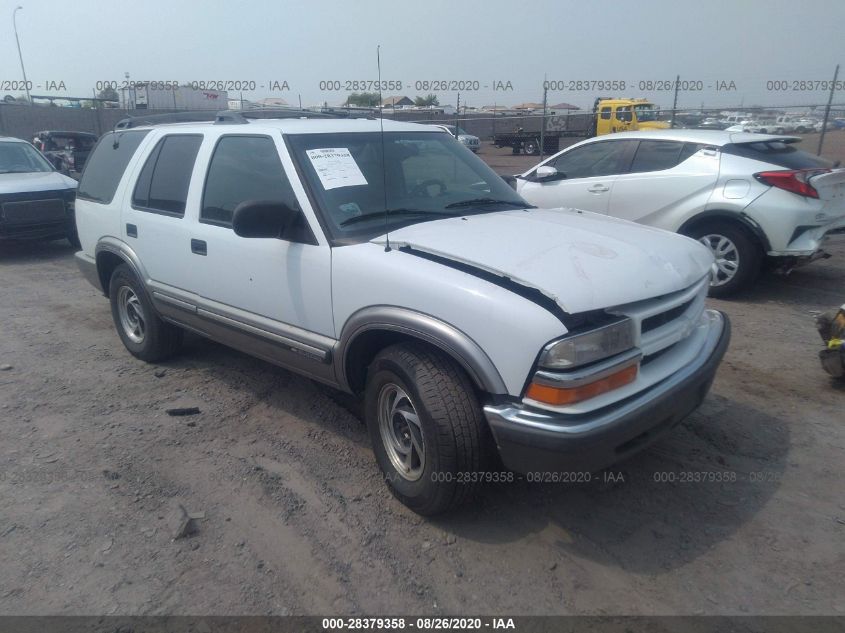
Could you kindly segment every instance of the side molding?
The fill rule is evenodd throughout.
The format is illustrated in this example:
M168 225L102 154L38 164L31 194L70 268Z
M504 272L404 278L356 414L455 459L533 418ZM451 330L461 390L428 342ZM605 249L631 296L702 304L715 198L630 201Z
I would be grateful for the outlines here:
M458 362L466 371L475 384L482 390L491 394L507 394L507 388L493 362L478 344L462 331L430 315L399 307L383 305L364 308L354 313L345 323L335 351L337 381L344 388L351 391L346 369L349 358L349 353L358 337L367 332L377 330L402 333L434 345Z

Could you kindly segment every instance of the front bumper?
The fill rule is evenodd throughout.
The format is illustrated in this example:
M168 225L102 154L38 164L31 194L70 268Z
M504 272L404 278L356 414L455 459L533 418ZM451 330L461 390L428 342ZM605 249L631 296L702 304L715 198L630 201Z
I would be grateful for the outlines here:
M484 411L505 466L520 473L596 471L628 457L646 447L696 409L708 392L719 364L728 346L730 338L730 324L726 314L708 310L712 323L704 346L695 360L668 378L642 393L598 411L577 416L554 413L511 403L485 406Z

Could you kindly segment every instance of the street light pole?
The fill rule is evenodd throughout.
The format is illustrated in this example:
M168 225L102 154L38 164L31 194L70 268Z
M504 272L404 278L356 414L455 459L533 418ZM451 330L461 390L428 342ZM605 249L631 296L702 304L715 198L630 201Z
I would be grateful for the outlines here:
M16 12L24 8L21 6L17 6L13 12L13 26L15 34L20 63L24 81L24 86L28 103L32 105L29 88L24 65L16 23Z

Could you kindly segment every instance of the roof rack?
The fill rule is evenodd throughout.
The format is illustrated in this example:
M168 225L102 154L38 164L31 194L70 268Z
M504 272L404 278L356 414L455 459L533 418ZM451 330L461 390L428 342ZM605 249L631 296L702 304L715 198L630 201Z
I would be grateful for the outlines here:
M216 125L230 125L247 124L250 119L278 119L301 118L349 118L353 115L336 112L318 112L307 110L282 108L278 109L228 110L216 111L188 111L127 117L121 120L115 125L115 129L126 129L143 126L177 123L200 122L212 122Z

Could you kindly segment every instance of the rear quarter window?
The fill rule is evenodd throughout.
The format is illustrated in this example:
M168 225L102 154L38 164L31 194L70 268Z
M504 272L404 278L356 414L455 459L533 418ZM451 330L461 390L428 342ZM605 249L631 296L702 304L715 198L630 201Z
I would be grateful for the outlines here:
M785 143L781 141L769 141L767 142L738 143L724 145L721 152L772 164L788 169L832 168L832 162L799 149L791 143Z
M116 132L107 133L100 139L86 163L77 192L77 197L83 199L108 205L112 201L119 183L128 164L141 142L147 134L148 130Z

